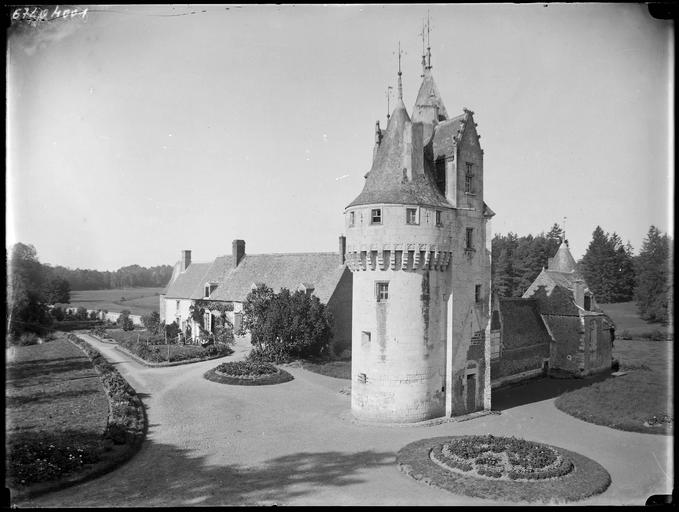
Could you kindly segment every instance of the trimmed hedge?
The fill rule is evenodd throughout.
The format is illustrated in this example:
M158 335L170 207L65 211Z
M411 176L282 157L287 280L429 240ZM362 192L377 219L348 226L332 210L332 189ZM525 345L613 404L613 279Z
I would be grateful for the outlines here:
M109 439L116 445L126 444L131 445L140 445L145 436L146 422L143 405L135 391L130 385L108 361L96 350L87 343L73 334L69 334L67 339L81 348L91 360L95 369L100 375L105 390L108 397L110 406L108 423L103 439Z

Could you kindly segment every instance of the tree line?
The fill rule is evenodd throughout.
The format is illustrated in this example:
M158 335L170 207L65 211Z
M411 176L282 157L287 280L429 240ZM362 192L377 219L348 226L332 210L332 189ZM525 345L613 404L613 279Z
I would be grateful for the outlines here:
M136 264L122 267L115 271L103 271L84 269L72 269L61 266L55 266L45 265L49 272L58 277L67 281L72 291L85 290L94 290L139 287L161 287L167 285L172 274L173 267L169 265L163 265L146 268Z
M634 255L633 248L629 242L624 244L617 233L607 233L598 225L592 234L592 239L582 259L578 261L576 267L599 303L609 303L635 301L641 318L648 321L668 322L668 311L673 295L671 268L672 239L654 226L650 227L638 255ZM548 258L553 257L563 239L563 230L555 223L548 232L535 235L519 236L511 232L506 235L496 234L492 241L492 297L521 297L542 270L548 267Z
M70 303L70 291L90 289L105 289L127 287L160 287L168 284L173 268L168 265L146 268L135 265L123 267L115 272L77 269L73 270L65 267L42 264L39 260L34 246L17 242L10 250L7 256L8 279L7 284L7 309L8 331L13 334L19 334L26 330L34 332L42 332L51 322L48 306L58 303Z

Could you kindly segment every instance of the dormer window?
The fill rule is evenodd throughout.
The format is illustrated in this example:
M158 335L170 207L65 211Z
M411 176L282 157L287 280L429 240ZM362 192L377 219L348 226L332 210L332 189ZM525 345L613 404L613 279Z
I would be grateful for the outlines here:
M214 283L206 283L204 289L204 298L208 298L211 294L217 287L217 283L212 282Z
M418 208L406 208L406 223L409 224L414 225L419 224Z
M473 194L473 163L467 162L466 161L465 181L465 185L464 189L465 193L469 194Z
M300 291L304 292L307 296L311 296L312 295L315 288L313 284L309 283L302 283L296 288Z
M372 209L371 212L371 224L382 224L382 214L381 209L377 208L379 209Z
M588 294L587 293L584 297L584 308L586 311L590 311L591 309L591 296Z

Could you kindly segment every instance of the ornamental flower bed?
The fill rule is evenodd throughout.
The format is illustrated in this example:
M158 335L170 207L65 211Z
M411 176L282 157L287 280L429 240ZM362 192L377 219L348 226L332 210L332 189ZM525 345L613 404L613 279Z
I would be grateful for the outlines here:
M270 363L255 363L247 361L234 361L221 364L216 368L216 372L226 375L237 376L243 378L257 378L264 375L270 375L278 373L280 370Z
M473 436L455 439L434 447L431 453L432 460L450 469L457 470L477 476L491 478L508 478L514 480L536 480L562 477L572 471L573 465L571 461L563 457L553 448L538 443L512 438L489 436Z
M284 370L282 370L270 363L262 362L240 361L233 361L224 363L213 369L208 371L204 376L207 380L224 384L247 385L261 385L281 383L293 380L293 376Z
M488 436L451 436L423 439L410 443L397 452L397 463L400 471L421 482L456 494L477 498L517 502L538 502L557 504L578 501L603 492L610 486L611 478L607 471L598 463L584 456L566 449L513 438Z

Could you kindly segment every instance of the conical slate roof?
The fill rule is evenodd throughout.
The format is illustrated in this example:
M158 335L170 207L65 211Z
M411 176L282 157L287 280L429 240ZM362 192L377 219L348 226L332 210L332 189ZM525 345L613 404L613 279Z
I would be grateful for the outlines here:
M421 122L427 124L433 124L433 122L448 119L448 115L430 69L428 68L424 70L424 75L413 110L413 122ZM435 119L435 115L436 109L430 108L435 106L438 107L438 118Z
M390 204L404 204L452 207L438 190L429 176L423 169L412 169L412 180L408 179L404 170L404 157L412 160L412 147L408 150L406 137L410 137L412 123L401 98L399 100L387 124L386 132L380 144L371 169L367 175L363 191L359 195L348 207L367 204L385 203Z
M568 273L576 270L576 263L570 251L566 242L564 240L561 244L554 257L549 259L548 270Z

